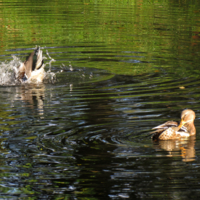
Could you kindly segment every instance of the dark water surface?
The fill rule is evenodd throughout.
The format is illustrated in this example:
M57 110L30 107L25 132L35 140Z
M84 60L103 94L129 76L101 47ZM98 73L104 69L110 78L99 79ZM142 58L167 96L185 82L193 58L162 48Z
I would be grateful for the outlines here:
M0 70L0 155L1 161L0 170L0 199L152 199L198 199L200 192L200 73L199 61L200 43L200 3L196 1L142 1L93 1L12 1L5 1L1 2L0 23L1 27L0 36L1 43ZM46 57L46 71L50 70L55 76L52 82L49 77L43 84L35 85L31 84L15 85L10 82L12 68L19 60L23 61L36 45L41 46ZM195 125L197 130L196 137L181 141L165 141L157 143L152 142L150 132L152 128L168 120L180 121L180 113L185 108L193 109L196 113ZM56 61L49 64L48 53Z

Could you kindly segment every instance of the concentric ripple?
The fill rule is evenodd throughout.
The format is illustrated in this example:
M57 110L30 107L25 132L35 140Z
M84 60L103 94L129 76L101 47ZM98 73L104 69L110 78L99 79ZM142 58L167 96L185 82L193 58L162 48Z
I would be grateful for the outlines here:
M2 186L8 189L13 186L20 193L30 184L30 191L37 191L31 195L40 198L42 193L68 194L74 191L80 192L79 196L84 196L87 192L81 189L89 187L96 192L99 187L99 180L104 184L109 180L112 184L107 188L111 198L115 199L116 195L130 196L135 184L142 174L143 180L140 184L145 185L154 175L151 170L156 170L155 159L159 166L157 158L161 158L160 163L165 162L166 158L173 157L177 160L180 158L185 162L195 161L195 145L200 142L194 140L175 143L152 144L150 133L151 128L167 120L179 120L181 110L187 107L197 111L197 123L199 119L198 109L199 99L198 89L200 85L199 79L190 78L174 80L164 74L155 73L136 76L128 76L112 75L102 70L74 68L74 71L64 70L57 74L57 80L56 84L25 85L10 87L0 87L2 100L0 104L1 110L1 156L3 160L2 167L8 175L2 182ZM163 167L157 173L157 177L161 179L166 177L162 174ZM125 188L120 192L113 186ZM31 196L27 189L26 196ZM74 78L65 80L69 76ZM197 133L199 128L197 124ZM160 184L158 180L157 187ZM120 181L122 185L118 185ZM149 185L149 189L153 186Z

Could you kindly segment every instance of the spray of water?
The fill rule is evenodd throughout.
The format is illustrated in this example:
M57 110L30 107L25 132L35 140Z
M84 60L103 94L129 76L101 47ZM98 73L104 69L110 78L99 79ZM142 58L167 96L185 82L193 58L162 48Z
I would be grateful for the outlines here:
M7 61L0 63L0 85L12 85L25 84L28 82L20 83L17 79L16 81L15 74L17 69L19 65L21 65L23 62L17 57L13 55L11 61ZM56 73L52 72L51 69L51 63L56 61L52 58L50 56L47 50L46 52L46 56L47 54L48 58L44 57L42 58L47 60L45 64L45 66L49 66L48 70L46 71L45 72L45 76L44 80L45 82L54 83L56 80Z
M47 50L46 51L46 55L48 56L49 60L49 62L44 65L49 65L49 69L46 73L45 71L45 80L51 83L54 83L56 80L56 73L52 72L51 71L51 63L56 61L56 60L52 58L49 54ZM43 59L48 59L45 57L43 57Z

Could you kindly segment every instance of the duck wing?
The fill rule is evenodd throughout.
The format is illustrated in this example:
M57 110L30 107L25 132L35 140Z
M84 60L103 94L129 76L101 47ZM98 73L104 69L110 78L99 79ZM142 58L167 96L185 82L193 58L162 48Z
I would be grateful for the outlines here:
M178 127L178 123L174 121L168 121L165 123L160 125L153 128L152 130L155 130L149 133L152 134L152 139L155 141L157 141L161 134L166 130L173 127ZM185 127L183 127L179 130L185 132Z
M41 52L40 47L37 48L27 57L25 63L24 61L25 71L26 77L29 79L31 77L31 73L36 70L40 69L43 65L42 50Z
M184 126L182 126L179 130L179 132L188 132L188 129Z
M43 66L43 63L42 50L41 51L39 46L38 48L35 49L35 54L33 62L34 60L34 69L32 69L32 70L36 70L35 69L38 70Z
M18 80L22 80L25 74L25 67L24 63L22 63L16 68L14 68L15 72L14 70L15 74L15 78Z
M178 123L174 121L168 121L165 123L160 125L153 128L151 129L154 130L160 129L165 130L171 127L175 127L178 126Z
M33 61L35 53L35 51L33 52L29 55L24 63L25 69L25 73L27 78L30 78L31 77L31 73L33 70L32 71L34 63Z

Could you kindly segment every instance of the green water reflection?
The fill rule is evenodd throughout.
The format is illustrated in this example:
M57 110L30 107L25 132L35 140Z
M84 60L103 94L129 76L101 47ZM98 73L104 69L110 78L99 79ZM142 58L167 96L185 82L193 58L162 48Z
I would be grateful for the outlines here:
M199 76L199 70L196 69L199 58L199 16L198 7L199 3L196 1L184 1L184 3L173 1L116 1L105 0L101 1L52 1L47 3L39 1L32 2L26 1L16 1L12 3L4 1L2 5L3 9L1 13L1 25L2 29L0 37L1 43L1 55L5 50L18 48L32 47L36 45L53 47L66 45L71 48L65 52L67 57L75 64L104 69L108 70L113 73L131 75L159 71L161 67L168 71L175 72L175 76L185 76L194 75ZM59 50L55 50L55 54Z

